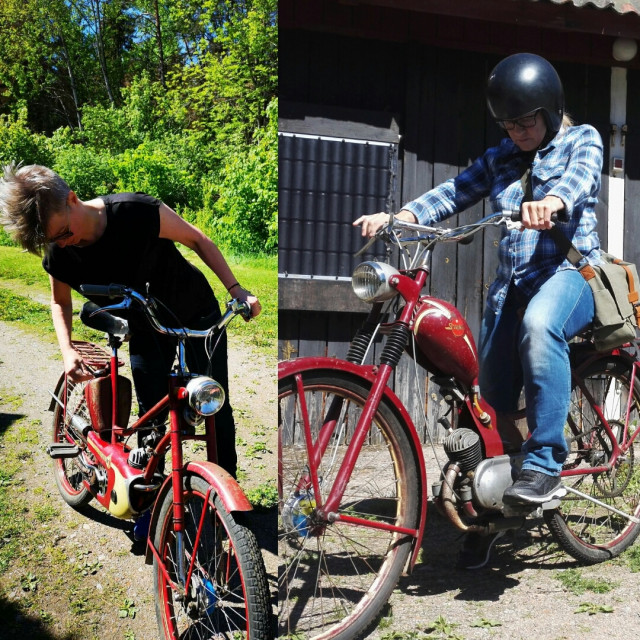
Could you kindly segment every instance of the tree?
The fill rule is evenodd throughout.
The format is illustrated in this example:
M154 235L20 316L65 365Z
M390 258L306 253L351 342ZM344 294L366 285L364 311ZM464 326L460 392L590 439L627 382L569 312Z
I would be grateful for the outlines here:
M215 135L215 139L229 139L248 143L256 130L266 125L267 119L266 109L271 100L277 95L277 29L275 17L277 0L248 0L236 3L224 3L217 0L203 1L203 8L211 15L225 18L213 31L203 30L203 37L197 42L198 52L194 64L187 64L170 76L170 85L180 105L185 105L190 114L190 120ZM219 9L225 5L225 13Z

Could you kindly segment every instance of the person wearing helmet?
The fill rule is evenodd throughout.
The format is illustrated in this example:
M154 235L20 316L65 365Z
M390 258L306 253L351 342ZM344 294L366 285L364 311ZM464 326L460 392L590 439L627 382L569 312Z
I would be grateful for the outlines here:
M487 101L490 114L507 135L498 146L489 149L463 172L405 205L395 217L420 224L436 224L487 197L494 211L520 210L523 230L504 230L499 247L499 264L495 281L491 284L479 338L480 389L499 416L499 428L515 410L523 387L531 436L523 443L524 462L518 479L504 494L504 504L542 504L565 493L559 475L568 451L563 431L571 394L568 341L590 325L594 312L593 294L587 282L570 262L549 232L552 214L563 210L567 222L558 225L590 264L599 264L600 252L595 213L601 179L603 148L598 132L589 125L574 126L564 110L563 86L555 68L546 60L534 54L522 53L503 58L492 71L487 82ZM389 220L387 212L361 216L353 224L362 227L362 236L371 236ZM489 537L476 564L468 564L468 569L485 565L495 537Z

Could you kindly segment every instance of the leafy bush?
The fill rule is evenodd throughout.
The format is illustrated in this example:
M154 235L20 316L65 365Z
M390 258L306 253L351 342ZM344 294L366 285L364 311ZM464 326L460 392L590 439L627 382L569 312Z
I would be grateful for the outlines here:
M0 246L16 246L16 244L11 237L0 224Z
M47 165L51 160L47 140L44 135L32 133L27 126L26 117L26 110L21 110L17 118L10 115L0 115L0 161L2 165L12 162L26 164L42 164Z
M142 140L130 126L126 111L122 109L97 105L93 106L85 105L82 114L83 130L82 134L87 144L99 153L108 151L114 154L120 153L127 149L137 146Z
M112 159L112 165L116 180L116 191L142 191L154 196L174 208L180 205L189 205L190 201L199 199L198 186L191 178L189 172L181 167L170 159L151 143L145 143L132 150L127 150Z
M170 114L169 101L160 83L151 79L149 73L145 71L140 76L133 78L128 86L123 88L122 92L124 100L122 111L125 113L130 129L139 140L147 140L160 138L168 132L181 129Z
M101 154L82 145L72 145L59 150L52 168L63 178L76 193L81 200L90 199L113 192L116 183L116 179L109 156Z
M238 152L232 154L224 169L224 176L219 185L219 197L213 204L213 209L216 214L212 223L215 237L225 246L238 251L255 253L264 252L271 253L277 250L277 224L278 204L277 183L278 179L277 162L277 101L273 100L268 110L270 122L268 128L259 138L256 144Z

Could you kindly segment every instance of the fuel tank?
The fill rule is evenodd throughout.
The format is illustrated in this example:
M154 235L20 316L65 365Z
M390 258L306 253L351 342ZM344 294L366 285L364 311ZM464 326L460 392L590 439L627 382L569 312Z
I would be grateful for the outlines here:
M430 370L453 376L467 385L475 384L479 372L478 355L474 339L467 323L456 307L444 301L428 296L422 296L417 304L414 317L413 331L419 352L417 360Z

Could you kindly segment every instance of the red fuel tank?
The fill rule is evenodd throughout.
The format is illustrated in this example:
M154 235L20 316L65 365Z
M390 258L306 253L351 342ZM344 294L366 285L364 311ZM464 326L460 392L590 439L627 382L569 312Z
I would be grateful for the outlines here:
M456 307L444 301L428 296L422 296L417 304L414 317L413 331L418 348L425 357L436 369L444 374L453 376L469 386L476 381L479 370L477 350L473 336L465 320Z

